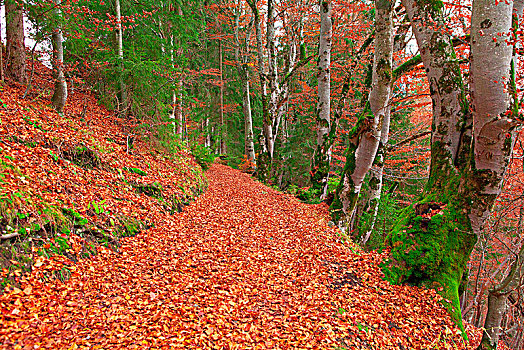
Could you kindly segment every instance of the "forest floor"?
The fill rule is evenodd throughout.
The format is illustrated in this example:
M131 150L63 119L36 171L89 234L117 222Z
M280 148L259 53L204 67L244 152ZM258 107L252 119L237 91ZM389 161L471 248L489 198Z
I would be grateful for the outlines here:
M328 224L329 218L325 206L303 204L293 197L262 185L245 174L216 163L207 173L210 183L208 190L179 214L158 213L153 228L126 239L118 252L104 248L91 259L80 260L72 269L70 281L40 281L35 272L23 284L0 297L2 316L0 339L3 348L18 349L48 348L57 349L213 348L220 349L336 348L361 349L468 349L433 291L406 286L392 286L383 280L378 265L384 256L362 251L351 243L343 243L338 237L336 229Z

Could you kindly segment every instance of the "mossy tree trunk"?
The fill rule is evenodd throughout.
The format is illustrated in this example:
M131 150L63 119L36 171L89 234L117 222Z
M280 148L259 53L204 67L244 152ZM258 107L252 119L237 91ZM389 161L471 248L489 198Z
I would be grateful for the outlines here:
M349 143L346 153L346 162L341 179L336 192L335 199L331 206L335 222L343 229L347 228L355 209L364 179L372 165L380 142L383 123L386 117L389 122L392 73L393 36L392 13L392 2L387 0L378 0L374 3L376 7L375 22L375 49L372 73L372 87L365 108L356 125L349 133Z
M380 143L375 156L372 170L370 173L369 187L367 199L367 210L370 215L369 221L365 229L360 237L360 243L362 246L366 244L370 238L374 229L378 213L379 206L382 193L384 164L386 152L386 147L389 138L390 116L390 104L389 104L385 114L382 126Z
M317 193L320 198L324 199L327 193L328 182L331 158L331 147L333 142L330 139L331 120L330 116L331 104L331 79L330 68L331 56L332 34L332 8L330 0L322 0L320 3L320 24L319 47L319 54L317 66L318 94L318 101L316 111L316 122L317 146L313 156L313 160L311 166L311 181L313 190Z
M406 283L434 288L444 297L444 302L457 324L462 327L459 299L459 286L462 280L464 269L474 245L494 202L500 193L504 176L513 147L517 116L516 111L510 100L510 93L504 87L504 77L510 76L512 55L512 47L504 42L504 35L510 32L512 7L504 2L493 3L489 0L474 0L473 5L470 72L472 109L469 108L459 65L442 15L443 3L439 0L401 0L409 16L429 81L433 110L430 175L423 194L419 200L406 209L388 237L388 243L391 248L390 260L384 264L384 272L387 279L396 283Z

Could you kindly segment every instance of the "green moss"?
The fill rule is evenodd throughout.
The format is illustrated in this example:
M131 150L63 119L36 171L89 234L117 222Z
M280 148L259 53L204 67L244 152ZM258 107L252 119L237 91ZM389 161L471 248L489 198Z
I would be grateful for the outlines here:
M335 197L330 207L330 211L335 224L345 220L345 214L343 211L342 199L347 203L346 210L348 212L352 212L357 203L359 194L352 191L354 187L351 176L355 170L356 164L356 152L359 144L360 136L363 132L367 131L370 124L373 120L373 115L371 111L369 101L368 101L355 126L350 131L348 135L349 141L346 151L346 162L337 189L335 193ZM341 198L344 188L351 190L346 194L347 198Z
M405 209L396 225L388 237L388 243L391 249L390 259L381 266L387 280L393 283L404 283L436 289L443 298L443 303L458 326L463 330L459 300L459 288L467 261L477 239L472 233L468 217L458 199L453 196L446 197L440 193L427 195L421 200ZM445 202L435 202L436 199L445 200Z

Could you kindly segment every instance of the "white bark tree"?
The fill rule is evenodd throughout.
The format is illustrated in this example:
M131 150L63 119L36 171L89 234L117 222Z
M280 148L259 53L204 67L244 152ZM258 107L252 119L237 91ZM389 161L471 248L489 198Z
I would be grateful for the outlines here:
M392 79L393 28L392 23L392 2L387 0L376 0L375 49L372 76L372 85L367 104L356 125L351 132L349 145L346 154L346 163L336 195L335 201L332 205L337 223L342 229L346 229L354 212L365 176L372 166L382 135L383 123L389 124L391 87Z
M383 269L387 280L397 283L407 283L434 288L450 303L446 305L457 324L462 327L458 290L468 258L487 217L500 192L515 140L515 130L522 121L516 102L507 86L513 86L513 42L508 40L512 25L513 2L496 2L489 0L474 0L471 30L470 91L469 99L443 13L444 3L439 0L401 0L409 16L429 82L433 108L433 121L431 147L431 161L429 179L421 196L413 205L406 209L388 238L391 254Z
M320 24L319 47L319 55L317 64L318 98L316 113L316 132L317 136L316 140L317 146L313 157L313 161L311 167L311 178L313 189L319 193L321 200L323 200L327 194L328 182L331 158L331 149L332 143L329 139L331 134L331 74L330 70L331 58L332 34L332 8L330 0L320 1Z
M507 274L502 282L490 289L488 295L488 308L483 329L483 335L478 350L491 350L497 348L502 330L502 319L507 309L508 298L512 293L516 293L522 282L524 263L524 244L522 244L520 251L516 256Z
M117 59L118 81L118 112L120 116L123 116L127 107L127 88L123 78L124 70L123 38L122 18L121 11L121 4L120 0L115 0L114 4L115 10L116 22L115 39Z
M60 7L61 5L61 0L54 0L55 6L54 10L55 20L57 21L57 25L52 34L53 60L53 76L55 80L54 92L52 98L52 104L58 113L62 113L67 100L68 93L64 70L64 61L63 38L61 23L62 16Z

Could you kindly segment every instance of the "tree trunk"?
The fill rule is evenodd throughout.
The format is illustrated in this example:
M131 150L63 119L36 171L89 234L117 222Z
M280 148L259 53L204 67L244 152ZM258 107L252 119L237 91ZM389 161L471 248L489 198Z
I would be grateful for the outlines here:
M474 180L472 184L480 194L475 196L470 216L472 228L475 234L480 233L484 223L490 214L492 204L501 191L503 181L515 139L514 130L517 126L518 110L518 101L511 102L511 97L504 82L504 78L513 76L511 64L513 53L513 47L506 44L504 40L511 40L508 34L511 32L513 6L504 2L494 5L491 0L474 0L472 16L470 66L474 140Z
M372 166L380 141L384 118L389 118L392 75L393 30L392 23L392 3L387 0L376 0L375 50L372 77L372 86L366 106L357 124L350 133L350 140L346 155L346 162L341 179L337 189L335 200L332 205L335 222L343 229L347 229L350 220L353 215L364 178Z
M384 116L381 133L381 140L373 164L374 168L371 172L369 184L368 203L367 202L368 212L370 215L369 222L363 234L361 235L360 244L365 245L369 240L373 232L378 213L379 206L382 192L383 182L383 176L385 157L385 148L388 142L389 137L390 115L391 104L389 102Z
M491 210L490 198L499 194L513 144L515 140L511 117L517 117L519 107L514 83L517 58L511 46L505 45L504 38L497 35L501 33L509 33L508 28L518 29L519 25L519 16L523 12L524 1L520 0L510 4L503 3L493 6L485 0L475 0L472 16L471 64L473 96L478 97L473 103L475 147L475 168L483 175L477 183L482 194L474 203L475 207L470 214L473 232L479 232ZM501 321L506 310L508 296L520 286L524 256L524 243L508 274L500 284L489 291L488 298L488 309L484 325L482 338L479 350L497 349L501 328ZM510 81L510 90L509 92L501 79L509 73ZM484 103L484 99L489 99L489 103ZM508 118L507 111L512 111ZM502 44L496 45L499 39ZM496 116L506 116L501 119Z
M257 60L259 78L261 89L262 112L263 126L262 134L259 135L258 140L260 147L259 156L257 160L257 177L262 182L266 184L269 178L271 163L271 158L268 149L268 144L267 140L272 138L272 128L271 119L268 108L267 81L266 75L264 69L264 58L262 42L262 34L260 14L255 0L247 0L248 3L253 13L254 19L254 23L256 34Z
M223 62L222 43L219 39L219 54L220 76L220 103L219 101L220 107L220 135L219 154L224 155L227 153L226 146L226 127L224 117L224 91L223 68Z
M332 12L330 0L323 0L320 4L320 19L319 52L317 77L318 83L318 100L316 114L317 146L313 157L313 161L311 167L311 179L313 190L318 193L318 196L323 200L327 194L328 182L331 158L331 147L332 143L328 138L330 137L331 121L330 115L331 105L331 98L330 94L331 90L331 78L330 71L332 36L332 23L331 18Z
M277 118L278 110L279 89L278 80L278 71L277 54L275 36L275 12L273 0L268 0L267 3L268 10L267 15L266 36L266 40L268 55L268 77L269 91L268 112L263 121L263 127L266 145L269 156L270 164L273 162L276 136L275 119Z
M16 0L5 0L6 26L6 38L7 66L6 75L17 82L23 84L27 84L26 63L26 53L24 41L24 24L23 5L18 5L21 3Z
M181 91L182 84L179 84L179 89L178 93L175 91L173 91L173 105L174 103L173 112L173 118L175 122L175 134L178 135L182 140L183 136L183 113L182 104Z
M124 71L123 41L123 35L121 9L121 5L120 0L115 0L116 27L115 35L116 43L116 47L118 63L117 67L118 71L118 112L120 117L124 116L127 105L127 89L125 84L123 75Z
M204 146L210 148L211 146L211 133L209 129L209 118L205 118L204 123L206 133L205 134L205 141Z
M239 23L241 11L239 9L235 16L235 26L234 30L235 46L235 58L237 63L237 67L241 81L243 96L242 95L243 103L243 108L245 132L245 153L246 159L254 165L256 163L255 156L254 141L253 124L250 95L249 69L247 63L247 57L243 56L241 58L241 45L239 35L239 29L240 25ZM250 35L248 31L246 35L245 55L248 54L249 47L248 43Z
M460 69L444 19L442 1L435 1L430 7L425 0L403 0L413 28L430 85L433 108L433 114L430 175L422 196L418 201L406 209L388 237L391 252L389 260L383 266L385 277L391 282L412 284L434 288L445 298L443 302L458 325L463 329L458 291L469 256L493 204L500 193L503 179L513 147L516 115L515 106L511 104L509 91L504 88L504 80L511 75L512 45L505 42L510 31L512 7L503 1L495 3L490 0L474 0L472 14L470 70L472 113L470 111Z
M248 78L242 81L243 95L243 106L245 129L245 154L248 160L254 164L256 163L255 157L254 140L253 125L251 109L250 92L250 84Z
M523 273L522 270L524 267L524 244L522 244L519 253L512 264L508 274L501 283L490 290L488 296L488 309L483 329L483 335L478 350L491 350L497 348L501 331L501 322L506 310L509 295L513 292L516 292L520 286Z
M4 57L3 59L4 46L0 39L0 82L4 83ZM2 28L1 21L0 22L0 33L2 32Z
M62 113L66 103L68 91L67 90L67 84L64 72L64 62L63 39L61 26L59 23L52 33L53 57L53 75L55 82L54 92L52 98L52 104L58 113ZM61 0L55 0L55 6L54 13L57 20L60 24L62 16L60 8Z

